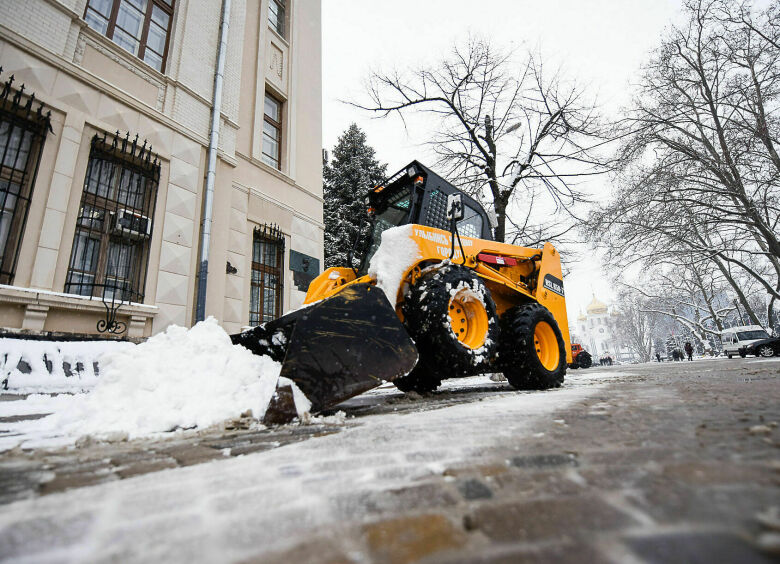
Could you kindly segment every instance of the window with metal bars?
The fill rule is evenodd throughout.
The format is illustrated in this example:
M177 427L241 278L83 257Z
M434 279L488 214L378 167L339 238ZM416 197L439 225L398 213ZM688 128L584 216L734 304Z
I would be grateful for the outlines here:
M89 0L85 9L84 19L89 26L112 40L118 45L147 63L162 73L165 68L174 4L174 0Z
M138 136L131 142L128 135L121 139L118 131L112 138L93 136L92 143L80 208L76 223L74 239L64 292L88 296L95 296L114 301L143 302L150 243L160 170L158 159L147 147L138 145Z
M282 302L284 247L284 236L276 226L265 225L254 229L253 241L250 300L250 325L258 325L277 318L281 315L282 307Z
M13 88L14 77L10 76L3 84L0 93L0 254L0 284L12 284L17 262L45 137L50 130L50 111L44 114L42 104L38 104L37 110L33 110L35 95L24 96L24 84L18 89Z

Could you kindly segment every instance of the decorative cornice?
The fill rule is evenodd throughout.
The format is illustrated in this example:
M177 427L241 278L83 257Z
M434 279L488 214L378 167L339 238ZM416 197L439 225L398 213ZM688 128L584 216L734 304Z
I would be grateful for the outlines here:
M294 216L321 229L324 229L324 224L316 219L306 215L280 200L263 192L256 188L246 186L235 181L233 181L233 188L251 196L257 197L290 212Z

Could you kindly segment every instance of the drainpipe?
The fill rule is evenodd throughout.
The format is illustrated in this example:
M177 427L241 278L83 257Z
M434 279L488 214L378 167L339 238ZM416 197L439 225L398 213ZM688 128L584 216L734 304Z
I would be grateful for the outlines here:
M208 164L206 180L205 202L201 226L200 248L201 249L197 285L196 322L205 320L205 313L209 252L216 167L223 83L223 79L228 36L231 0L222 0L222 14L220 34L220 41L217 58L217 66L214 83L210 137L208 153Z

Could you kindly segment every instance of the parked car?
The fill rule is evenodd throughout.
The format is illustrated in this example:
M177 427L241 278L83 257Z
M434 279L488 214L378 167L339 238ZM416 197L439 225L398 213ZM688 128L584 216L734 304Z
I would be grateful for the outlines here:
M744 357L748 355L752 355L764 357L780 356L780 337L769 337L771 338L756 341L740 349L739 354Z
M732 358L734 354L739 354L744 357L747 353L744 349L755 342L763 340L770 339L769 334L761 327L757 325L748 325L746 326L739 326L726 329L721 332L721 340L723 347L723 353Z

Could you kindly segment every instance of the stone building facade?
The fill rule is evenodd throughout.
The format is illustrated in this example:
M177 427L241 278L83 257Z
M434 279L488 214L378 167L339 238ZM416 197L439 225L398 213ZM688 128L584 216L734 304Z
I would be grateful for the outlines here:
M94 333L114 315L123 335L139 338L159 332L171 324L187 326L194 324L208 148L223 1L217 0L0 0L0 153L0 273L0 327L13 330ZM321 6L319 0L231 0L220 122L205 313L216 317L229 332L274 317L302 303L308 281L321 270L323 248L321 126Z

